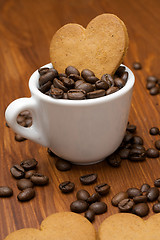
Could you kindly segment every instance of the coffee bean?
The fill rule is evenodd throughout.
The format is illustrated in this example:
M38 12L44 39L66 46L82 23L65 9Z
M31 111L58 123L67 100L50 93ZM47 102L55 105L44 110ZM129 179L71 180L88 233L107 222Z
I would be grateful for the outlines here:
M132 208L134 205L134 204L133 200L126 198L128 199L124 199L122 200L118 203L118 207L121 212L130 212Z
M129 153L129 160L132 161L144 161L146 158L146 151L142 150L144 149L132 148Z
M159 151L160 149L160 140L156 140L158 141L155 141L155 146Z
M102 89L107 90L109 87L108 83L104 81L100 80L96 81L95 85L97 89Z
M93 76L90 76L85 79L86 81L87 82L93 84L95 84L99 79L97 77Z
M140 189L141 192L143 193L148 191L150 187L150 185L145 183L145 184L142 185Z
M157 83L157 79L158 81L157 77L153 76L148 76L146 80L148 82L150 82Z
M155 158L159 157L159 151L158 150L153 148L148 148L150 149L147 149L146 153L148 158Z
M64 160L60 158L59 157L55 164L56 168L60 171L67 171L71 169L72 168L72 164L68 161Z
M40 75L46 74L49 70L49 68L47 67L42 67L44 68L39 68L38 71Z
M153 135L158 135L159 133L159 128L155 127L152 127L149 131L150 134Z
M39 173L36 173L32 175L30 179L31 179L32 183L39 186L47 185L49 182L49 178L46 176Z
M160 213L160 202L156 203L155 203L152 208L153 212L158 213Z
M30 158L32 159L28 159L21 162L20 165L22 167L27 171L30 170L35 169L38 163L34 158Z
M89 197L88 197L87 201L89 204L93 204L92 203L100 201L100 197L101 197L99 193L94 193Z
M68 193L73 192L74 188L75 188L75 184L74 183L69 181L64 181L66 182L62 182L59 186L60 190L64 193Z
M25 173L25 177L26 179L30 179L32 175L36 173L36 171L34 170L30 170Z
M80 213L85 212L88 208L88 203L85 201L81 200L77 200L73 202L72 202L70 206L71 211L76 213Z
M63 99L68 99L68 97L67 93L64 93L63 95Z
M156 83L154 82L149 82L151 81L147 82L146 87L148 90L149 90L156 86Z
M95 214L93 210L89 209L88 209L85 214L85 217L91 222L93 222L95 218Z
M92 184L97 181L97 174L93 173L85 175L84 175L80 177L80 182L84 185L88 185Z
M126 133L123 139L123 142L126 143L130 143L133 137L133 134L131 133Z
M77 89L77 87L83 83L85 83L85 81L83 80L79 80L75 82L75 89Z
M146 151L144 146L142 145L136 144L132 144L131 148L139 149L145 151Z
M63 98L63 95L64 93L62 89L52 87L54 85L52 85L50 91L49 92L49 96L53 97L51 98L59 99Z
M115 86L111 87L106 91L106 95L108 95L116 92L120 89L117 87L113 87Z
M0 198L3 197L11 197L13 195L13 191L10 187L6 186L0 186Z
M56 155L52 152L52 150L48 148L47 150L48 154L52 157Z
M79 190L76 195L76 196L78 200L82 200L87 201L87 200L90 196L90 194L88 193L89 192L83 189Z
M41 93L47 93L45 92L49 91L50 87L51 87L52 83L53 82L49 81L43 85L39 87L39 91L43 92Z
M81 75L79 74L81 73L77 70L79 69L77 69L73 66L68 66L65 70L66 75L69 76L71 74Z
M81 76L85 79L86 79L91 76L95 76L95 75L92 71L88 69L84 69L83 71L82 69Z
M128 72L127 73L126 71L122 74L121 79L126 83L128 79Z
M15 165L12 167L11 167L10 171L13 177L17 179L23 178L25 174L25 172L24 168L19 165L15 164L17 165Z
M18 134L15 134L15 140L19 142L25 141L27 139L23 137Z
M154 186L156 187L160 187L160 178L156 179L154 182Z
M94 91L94 86L93 88L92 84L85 82L81 84L75 89L77 89L84 90L86 93Z
M83 80L84 82L84 79L80 76L76 74L70 74L68 77L73 80L76 81Z
M58 77L61 81L61 78L66 77L67 77L67 74L63 73L59 73L58 76Z
M119 155L115 153L112 154L108 157L106 159L108 164L113 167L119 167L120 166L122 161Z
M137 196L133 197L133 200L135 204L140 203L148 202L147 201L147 196L143 195L139 196Z
M133 136L132 140L132 144L144 145L143 144L143 139L139 136Z
M134 62L133 65L134 70L141 70L142 68L142 67L141 63L137 62Z
M101 195L103 196L108 194L110 190L110 186L106 183L100 183L102 184L97 184L99 185L95 186L95 191Z
M88 99L92 99L101 97L105 96L105 90L103 89L99 90L97 90L90 92L87 93L87 97Z
M159 191L157 187L153 187L149 188L146 194L148 201L152 202L156 200L157 199L159 195Z
M121 192L117 193L112 199L111 202L113 206L118 206L118 205L122 200L127 199L128 199L128 193L126 192Z
M148 215L149 211L149 208L147 204L145 203L137 203L139 204L135 204L132 209L132 213L137 215L141 217L146 217L144 216Z
M27 188L32 188L34 186L32 182L28 179L23 178L23 179L18 180L17 182L17 186L19 190L23 190Z
M73 88L74 88L75 83L73 79L69 78L67 78L63 77L62 79L61 77L61 80L64 85L67 89L70 88L68 89Z
M157 199L158 202L160 202L160 194Z
M158 86L154 86L156 87L151 88L149 92L151 96L152 95L157 95L160 91Z
M109 87L109 88L114 87L114 81L111 75L107 74L104 74L101 78L101 80L107 83ZM109 92L109 89L108 90Z
M33 197L34 199L35 194L35 190L32 188L28 188L26 189L25 189L19 193L17 197L19 201L24 201L22 202L27 201L28 201L32 199Z
M96 202L92 203L89 207L89 210L93 210L96 216L97 215L102 214L106 212L107 212L107 204L103 202Z
M119 66L115 73L115 75L118 75L116 76L121 77L125 71L125 67L123 66Z
M62 81L57 78L54 78L53 82L53 86L55 86L53 88L56 88L63 90L65 92L69 91L68 90L68 88L64 85ZM52 90L52 86L51 88Z
M126 130L130 132L131 133L135 133L136 129L136 126L134 125L128 124Z
M119 78L115 78L114 80L115 86L119 88L120 89L124 87L125 85L125 81L123 79Z
M85 99L86 95L86 92L84 90L78 89L70 89L67 93L68 99L73 100L81 100Z
M142 195L142 192L137 188L130 188L127 190L128 196L129 198L133 198L133 197Z
M51 69L51 70L41 76L40 75L39 81L39 85L40 87L45 84L49 81L53 82L53 79L58 75L56 70L55 69Z
M121 159L128 159L129 155L130 149L125 148L127 149L122 149L119 151L119 155Z

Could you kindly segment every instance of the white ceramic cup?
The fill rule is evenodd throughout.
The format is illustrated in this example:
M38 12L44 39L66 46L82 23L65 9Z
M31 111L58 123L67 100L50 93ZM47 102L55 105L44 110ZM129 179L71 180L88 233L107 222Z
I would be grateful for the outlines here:
M62 158L70 161L76 164L81 164L83 165L92 164L100 161L115 151L121 143L125 133L131 102L132 92L135 80L134 75L130 69L126 67L129 75L126 85L118 91L110 95L94 99L78 100L54 99L42 93L38 90L39 82L38 84L39 76L38 70L35 71L30 78L29 82L29 86L31 94L31 98L21 98L14 101L7 107L5 114L6 120L9 126L17 133L24 137L51 149L55 154ZM18 124L16 119L17 119L18 114L24 110L28 110L32 113L33 122L32 126L28 128L23 127ZM52 68L52 64L48 64L43 67Z

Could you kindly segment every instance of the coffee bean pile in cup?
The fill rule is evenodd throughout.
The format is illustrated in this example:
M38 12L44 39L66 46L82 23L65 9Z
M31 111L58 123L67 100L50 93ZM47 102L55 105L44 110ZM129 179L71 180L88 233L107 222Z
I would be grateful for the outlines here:
M49 182L49 178L46 176L37 172L36 169L38 163L35 159L31 158L33 159L28 159L21 162L20 165L16 164L11 167L10 171L12 175L16 180L17 178L17 186L20 191L21 191L18 195L17 197L19 201L23 201L22 202L31 200L35 195L34 185L35 186L43 186L48 184Z
M128 72L126 71L124 66L120 66L115 73L113 77L109 74L105 74L99 79L95 76L94 72L88 69L82 70L81 74L74 66L69 66L65 69L65 73L58 73L56 69L52 68L40 68L38 71L40 75L39 80L39 90L43 93L53 98L60 99L80 100L85 99L89 99L98 98L103 96L108 95L117 91L124 87L127 81L128 77Z
M110 186L106 183L101 183L94 187L95 191L91 196L88 191L84 189L79 190L76 195L77 199L71 203L70 208L71 211L77 213L81 213L85 212L85 216L88 220L92 222L95 218L95 215L104 214L107 210L107 204L103 202L100 201L101 197L105 196L109 193L110 189ZM97 174L93 173L85 175L84 175L80 177L80 182L84 185L90 185L96 182L97 180ZM73 192L75 188L75 184L74 183L69 181L65 181L65 182L60 183L59 188L60 189L62 193L68 193Z
M136 188L131 188L127 189L127 191L118 193L113 197L111 201L112 205L118 207L119 211L122 212L129 212L137 215L141 217L144 217L148 215L149 211L149 207L147 203L148 202L153 202L157 201L152 207L153 212L158 213L160 213L160 193L158 188L160 188L160 178L159 178L154 181L154 187L152 187L148 184L146 183L142 185L140 189Z

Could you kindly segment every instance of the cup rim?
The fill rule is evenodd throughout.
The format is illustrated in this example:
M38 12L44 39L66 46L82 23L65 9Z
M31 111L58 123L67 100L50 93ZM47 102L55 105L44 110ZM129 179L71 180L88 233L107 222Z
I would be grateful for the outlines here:
M56 99L50 97L41 92L38 88L38 82L40 74L39 75L38 69L32 74L29 80L29 88L31 92L31 95L35 96L35 95L47 102L59 105L79 106L93 105L98 104L105 102L109 102L116 99L121 97L127 93L133 88L135 81L135 77L133 73L128 67L123 64L119 65L121 66L125 66L126 70L128 73L129 74L128 79L124 87L112 94L97 98L91 99L78 100ZM53 67L52 63L48 63L40 68L44 67L53 68Z

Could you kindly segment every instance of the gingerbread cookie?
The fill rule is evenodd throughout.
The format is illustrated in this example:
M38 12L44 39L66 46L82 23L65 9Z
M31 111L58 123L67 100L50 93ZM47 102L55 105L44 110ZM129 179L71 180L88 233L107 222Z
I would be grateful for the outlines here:
M53 37L51 42L50 49L50 55L51 61L53 65L59 72L59 73L63 73L66 67L70 65L76 67L80 72L84 69L89 69L93 71L97 77L101 77L103 74L107 73L113 75L115 71L122 62L123 58L126 53L128 46L128 35L126 27L122 21L116 16L112 14L102 14L93 19L88 25L85 30L81 25L75 24L69 24L65 25L56 32Z
M152 215L149 219L145 220L135 215L128 213L119 213L111 216L105 219L100 226L98 234L98 239L101 240L136 240L159 240L160 238L160 214Z
M45 219L41 224L40 229L41 230L30 228L29 228L18 230L8 235L5 239L6 240L59 240L95 240L96 236L94 228L90 222L87 219L80 215L75 213L69 212L61 212L59 213L53 214Z

